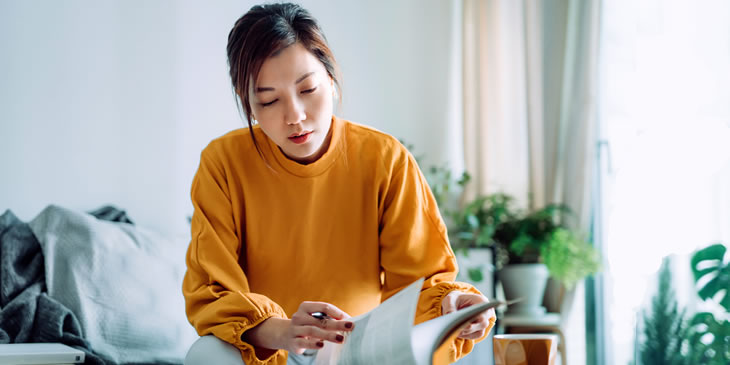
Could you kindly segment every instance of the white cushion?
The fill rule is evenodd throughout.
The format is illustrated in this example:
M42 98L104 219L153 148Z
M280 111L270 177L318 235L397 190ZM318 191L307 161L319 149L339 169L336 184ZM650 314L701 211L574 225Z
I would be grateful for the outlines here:
M46 281L49 295L72 310L80 322L84 335L95 352L117 363L144 362L182 362L188 348L198 337L187 320L181 288L185 267L185 252L189 242L185 240L173 240L131 224L102 221L88 214L50 205L29 223L40 243L45 257Z

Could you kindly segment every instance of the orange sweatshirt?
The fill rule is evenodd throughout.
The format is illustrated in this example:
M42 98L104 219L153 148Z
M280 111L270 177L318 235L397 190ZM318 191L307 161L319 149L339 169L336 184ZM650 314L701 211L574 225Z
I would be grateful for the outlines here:
M427 277L419 301L415 324L441 315L441 299L452 289L479 293L470 285L453 281L457 273L456 261L448 241L445 227L432 194L412 155L394 138L373 129L333 117L331 143L326 153L314 163L302 165L288 159L257 125L253 130L266 160L257 153L247 128L233 131L212 141L203 151L191 191L194 213L192 219L192 238L187 255L187 271L183 284L187 316L200 335L212 334L238 347L246 364L285 364L287 355L282 349L266 359L259 359L253 347L241 340L242 333L272 316L289 318L303 301L322 301L332 303L352 316L363 314L420 277ZM471 350L475 341L456 339L449 354L452 361Z

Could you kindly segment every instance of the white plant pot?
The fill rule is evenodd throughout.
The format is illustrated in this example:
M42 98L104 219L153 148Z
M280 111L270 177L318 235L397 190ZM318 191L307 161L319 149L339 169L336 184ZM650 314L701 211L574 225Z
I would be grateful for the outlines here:
M549 275L547 268L544 264L536 263L538 264L515 264L507 265L498 272L498 278L502 284L506 299L510 300L518 298L523 298L520 302L510 305L507 310L507 314L525 316L533 316L538 317L544 315L546 311L542 304L546 286Z
M471 283L484 295L492 301L494 293L494 267L492 251L487 248L472 248L467 250L466 256L461 249L455 253L459 267L459 273L456 280ZM483 279L480 281L475 281L470 279L468 273L470 269L481 270Z

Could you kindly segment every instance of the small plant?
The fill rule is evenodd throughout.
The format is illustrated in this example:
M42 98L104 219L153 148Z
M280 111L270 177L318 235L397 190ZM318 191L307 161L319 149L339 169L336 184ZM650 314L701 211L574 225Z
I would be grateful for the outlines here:
M549 204L542 208L531 212L526 212L515 207L514 198L502 192L486 196L479 196L466 204L462 209L445 212L451 219L451 246L456 250L466 251L470 248L494 247L496 254L496 265L498 269L508 264L531 263L545 263L552 277L562 282L566 287L571 288L580 280L597 272L600 266L599 254L592 245L578 233L571 230L560 219L573 213L565 204ZM464 174L457 183L462 189L469 181L469 174ZM477 275L470 273L470 277Z
M669 283L671 277L666 262L662 266L659 283L659 290L652 302L652 311L650 315L644 314L644 335L639 348L641 365L661 364L680 365L730 365L730 323L727 319L730 313L730 264L725 259L727 248L721 244L714 244L694 253L691 259L691 267L700 298L705 301L716 301L724 309L724 313L699 312L687 321L684 317L685 310L679 311Z
M687 337L688 325L685 319L685 310L679 310L674 291L671 286L671 275L669 260L665 257L660 268L657 293L652 300L652 305L649 313L643 312L643 340L639 348L639 359L641 365L689 365L688 359L682 353L683 339Z
M564 222L564 218L572 214L569 208L562 204L549 204L541 208L530 212L518 209L515 205L515 199L508 194L500 193L477 197L460 205L457 204L463 190L472 179L466 171L456 177L446 165L438 165L422 170L433 194L448 228L452 249L467 255L470 248L490 248L494 250L496 268L500 269L506 264L531 263L545 263L551 276L570 288L581 279L599 271L600 256L593 246L578 233L570 230ZM479 268L467 268L469 279L475 282L480 282L484 275ZM423 169L422 156L415 156L417 162ZM400 141L408 149L413 151L413 146Z
M507 224L514 221L518 218L516 212L513 208L513 198L505 194L496 194L487 196L481 196L466 204L462 209L449 212L448 213L453 222L452 247L457 250L466 250L470 248L474 248L489 247L495 243L495 235L503 231L499 230L505 228ZM464 183L469 182L468 176L463 179Z
M496 268L500 269L506 264L531 263L545 263L551 276L570 288L581 279L598 271L600 259L598 253L593 246L578 233L570 230L564 222L564 218L572 214L569 208L562 204L549 204L539 209L528 212L517 208L513 197L504 193L498 193L477 197L460 205L456 204L464 189L472 179L466 171L456 177L445 164L424 169L424 174L448 228L452 249L467 255L470 248L490 248L494 250ZM468 268L467 274L472 281L479 282L483 276L480 269ZM413 150L413 146L402 142L408 150ZM421 165L422 156L416 156L417 162Z

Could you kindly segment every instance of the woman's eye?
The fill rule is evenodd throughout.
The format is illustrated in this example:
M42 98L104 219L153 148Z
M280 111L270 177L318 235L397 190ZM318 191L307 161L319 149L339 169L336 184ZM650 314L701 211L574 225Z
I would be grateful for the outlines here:
M271 105L275 103L278 99L276 99L272 101L267 103L261 103L262 108L263 107L266 107Z
M305 94L309 94L314 92L317 88L318 87L315 87L301 91L301 93Z

